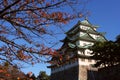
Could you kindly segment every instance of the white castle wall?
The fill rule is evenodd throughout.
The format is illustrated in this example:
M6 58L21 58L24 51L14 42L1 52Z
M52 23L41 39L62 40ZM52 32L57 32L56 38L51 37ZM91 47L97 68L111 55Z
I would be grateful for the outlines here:
M84 59L84 60L80 58L78 60L78 64L80 65L89 66L95 64L95 61L94 60Z
M79 65L83 65L88 66L92 64L95 64L95 61L94 60L86 59L78 58L78 60L74 62L70 62L59 66L55 68L51 68L51 73L55 73L58 72L71 68ZM77 40L75 44L79 47L80 46L89 46L87 45L91 46L95 43L87 41L79 40L78 41ZM70 32L70 33L74 33L76 30L81 29L86 30L90 29L90 27L81 25L75 28L75 29ZM82 36L86 33L83 32L77 32L79 33L75 33L77 34L69 38L72 40L76 39L77 37ZM91 56L90 53L93 52L87 49L84 51L84 55L89 56ZM92 34L90 34L92 38L93 37L95 39L99 36ZM83 54L83 52L81 51L76 52L79 54ZM94 30L96 30L95 28Z

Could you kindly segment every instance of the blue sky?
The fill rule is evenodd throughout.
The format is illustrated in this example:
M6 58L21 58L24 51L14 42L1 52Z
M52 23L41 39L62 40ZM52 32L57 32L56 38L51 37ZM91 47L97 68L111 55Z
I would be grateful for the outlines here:
M110 40L114 40L117 35L120 34L120 14L119 16L120 12L120 7L119 9L120 5L120 0L92 0L87 7L91 12L91 15L89 19L91 22L100 26L99 31L103 31L107 33L106 36L107 39Z
M98 31L101 32L106 32L106 33L105 37L109 40L115 40L115 38L119 33L120 35L120 0L90 0L88 4L86 4L86 8L90 13L90 17L89 15L88 19L91 23L99 26L99 27ZM38 75L39 71L46 71L48 75L49 73L50 75L50 69L47 69L46 66L47 65L49 64L40 63L42 64L37 64L33 66L29 66L29 65L25 68L21 70L24 71L26 73L30 71L31 71L36 75ZM70 27L66 27L64 30L66 31L70 29L74 25L77 23L78 19L76 20L75 20L65 25L68 26ZM64 35L63 37L59 37L59 39L63 39Z

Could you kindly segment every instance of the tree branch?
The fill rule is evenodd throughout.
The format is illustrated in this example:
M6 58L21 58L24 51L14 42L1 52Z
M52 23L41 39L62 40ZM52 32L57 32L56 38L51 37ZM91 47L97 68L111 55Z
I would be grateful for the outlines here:
M4 9L1 11L0 12L0 18L4 18L3 17L4 14L3 13L7 10L11 8L13 6L21 1L22 0L18 0L13 3L9 5Z

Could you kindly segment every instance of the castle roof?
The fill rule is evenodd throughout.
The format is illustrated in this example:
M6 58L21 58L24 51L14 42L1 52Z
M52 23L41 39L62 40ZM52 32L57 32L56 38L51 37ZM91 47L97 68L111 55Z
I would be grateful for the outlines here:
M67 51L69 54L70 49L71 51L72 49L75 56L78 52L75 52L76 48L78 50L83 50L88 49L88 47L92 46L93 43L98 41L103 42L108 40L104 37L104 33L98 32L95 30L99 27L92 24L87 20L89 19L86 19L82 21L78 21L76 25L68 31L66 33L67 37L66 35L65 39L61 40L63 43L62 47L61 48L61 52L63 49L63 54L64 52L67 56ZM78 57L83 58L89 58L91 57L87 55L83 55L79 54ZM52 66L48 66L50 67L54 67L57 65L50 65ZM83 43L84 43L86 44L83 45ZM82 46L81 44L82 43Z
M93 41L91 42L98 41L106 41L108 40L104 37L104 33L98 32L97 33L96 28L98 28L98 26L95 26L90 23L87 19L86 19L82 21L78 21L78 22L74 27L73 25L73 29L72 27L69 31L66 32L67 35L65 39L60 41L64 41L63 42L67 40L68 41L73 41L80 40ZM86 34L83 35L79 35L74 38L75 39L71 38L71 36L75 36L78 32L82 32ZM89 34L99 35L100 36L96 39L95 39ZM81 25L87 27L88 27L88 28L84 30L85 29L81 29Z
M93 28L98 28L100 26L93 25L86 19L82 21L78 21L76 25L73 26L70 30L66 32L66 34L70 34L70 32L74 30L76 28L79 28L80 30L79 25L83 25L87 27L91 27L91 29L86 30L90 32L94 33L92 32L96 33ZM76 29L76 30L77 30L78 29Z

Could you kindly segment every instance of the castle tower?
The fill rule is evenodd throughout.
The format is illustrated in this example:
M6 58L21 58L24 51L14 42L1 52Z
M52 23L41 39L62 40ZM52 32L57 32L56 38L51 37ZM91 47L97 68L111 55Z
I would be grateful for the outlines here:
M58 51L62 57L62 59L61 60L60 56L53 57L51 60L51 66L48 66L48 68L51 68L51 80L96 80L95 74L97 71L97 69L91 66L95 64L95 60L94 60L90 58L91 54L89 53L93 52L89 50L88 47L93 45L95 42L100 41L106 41L105 37L104 37L103 33L98 32L96 31L98 27L93 25L86 19L82 21L78 21L78 23L71 29L67 32L66 31L66 36L64 40L62 40L63 44L60 50L58 50Z

